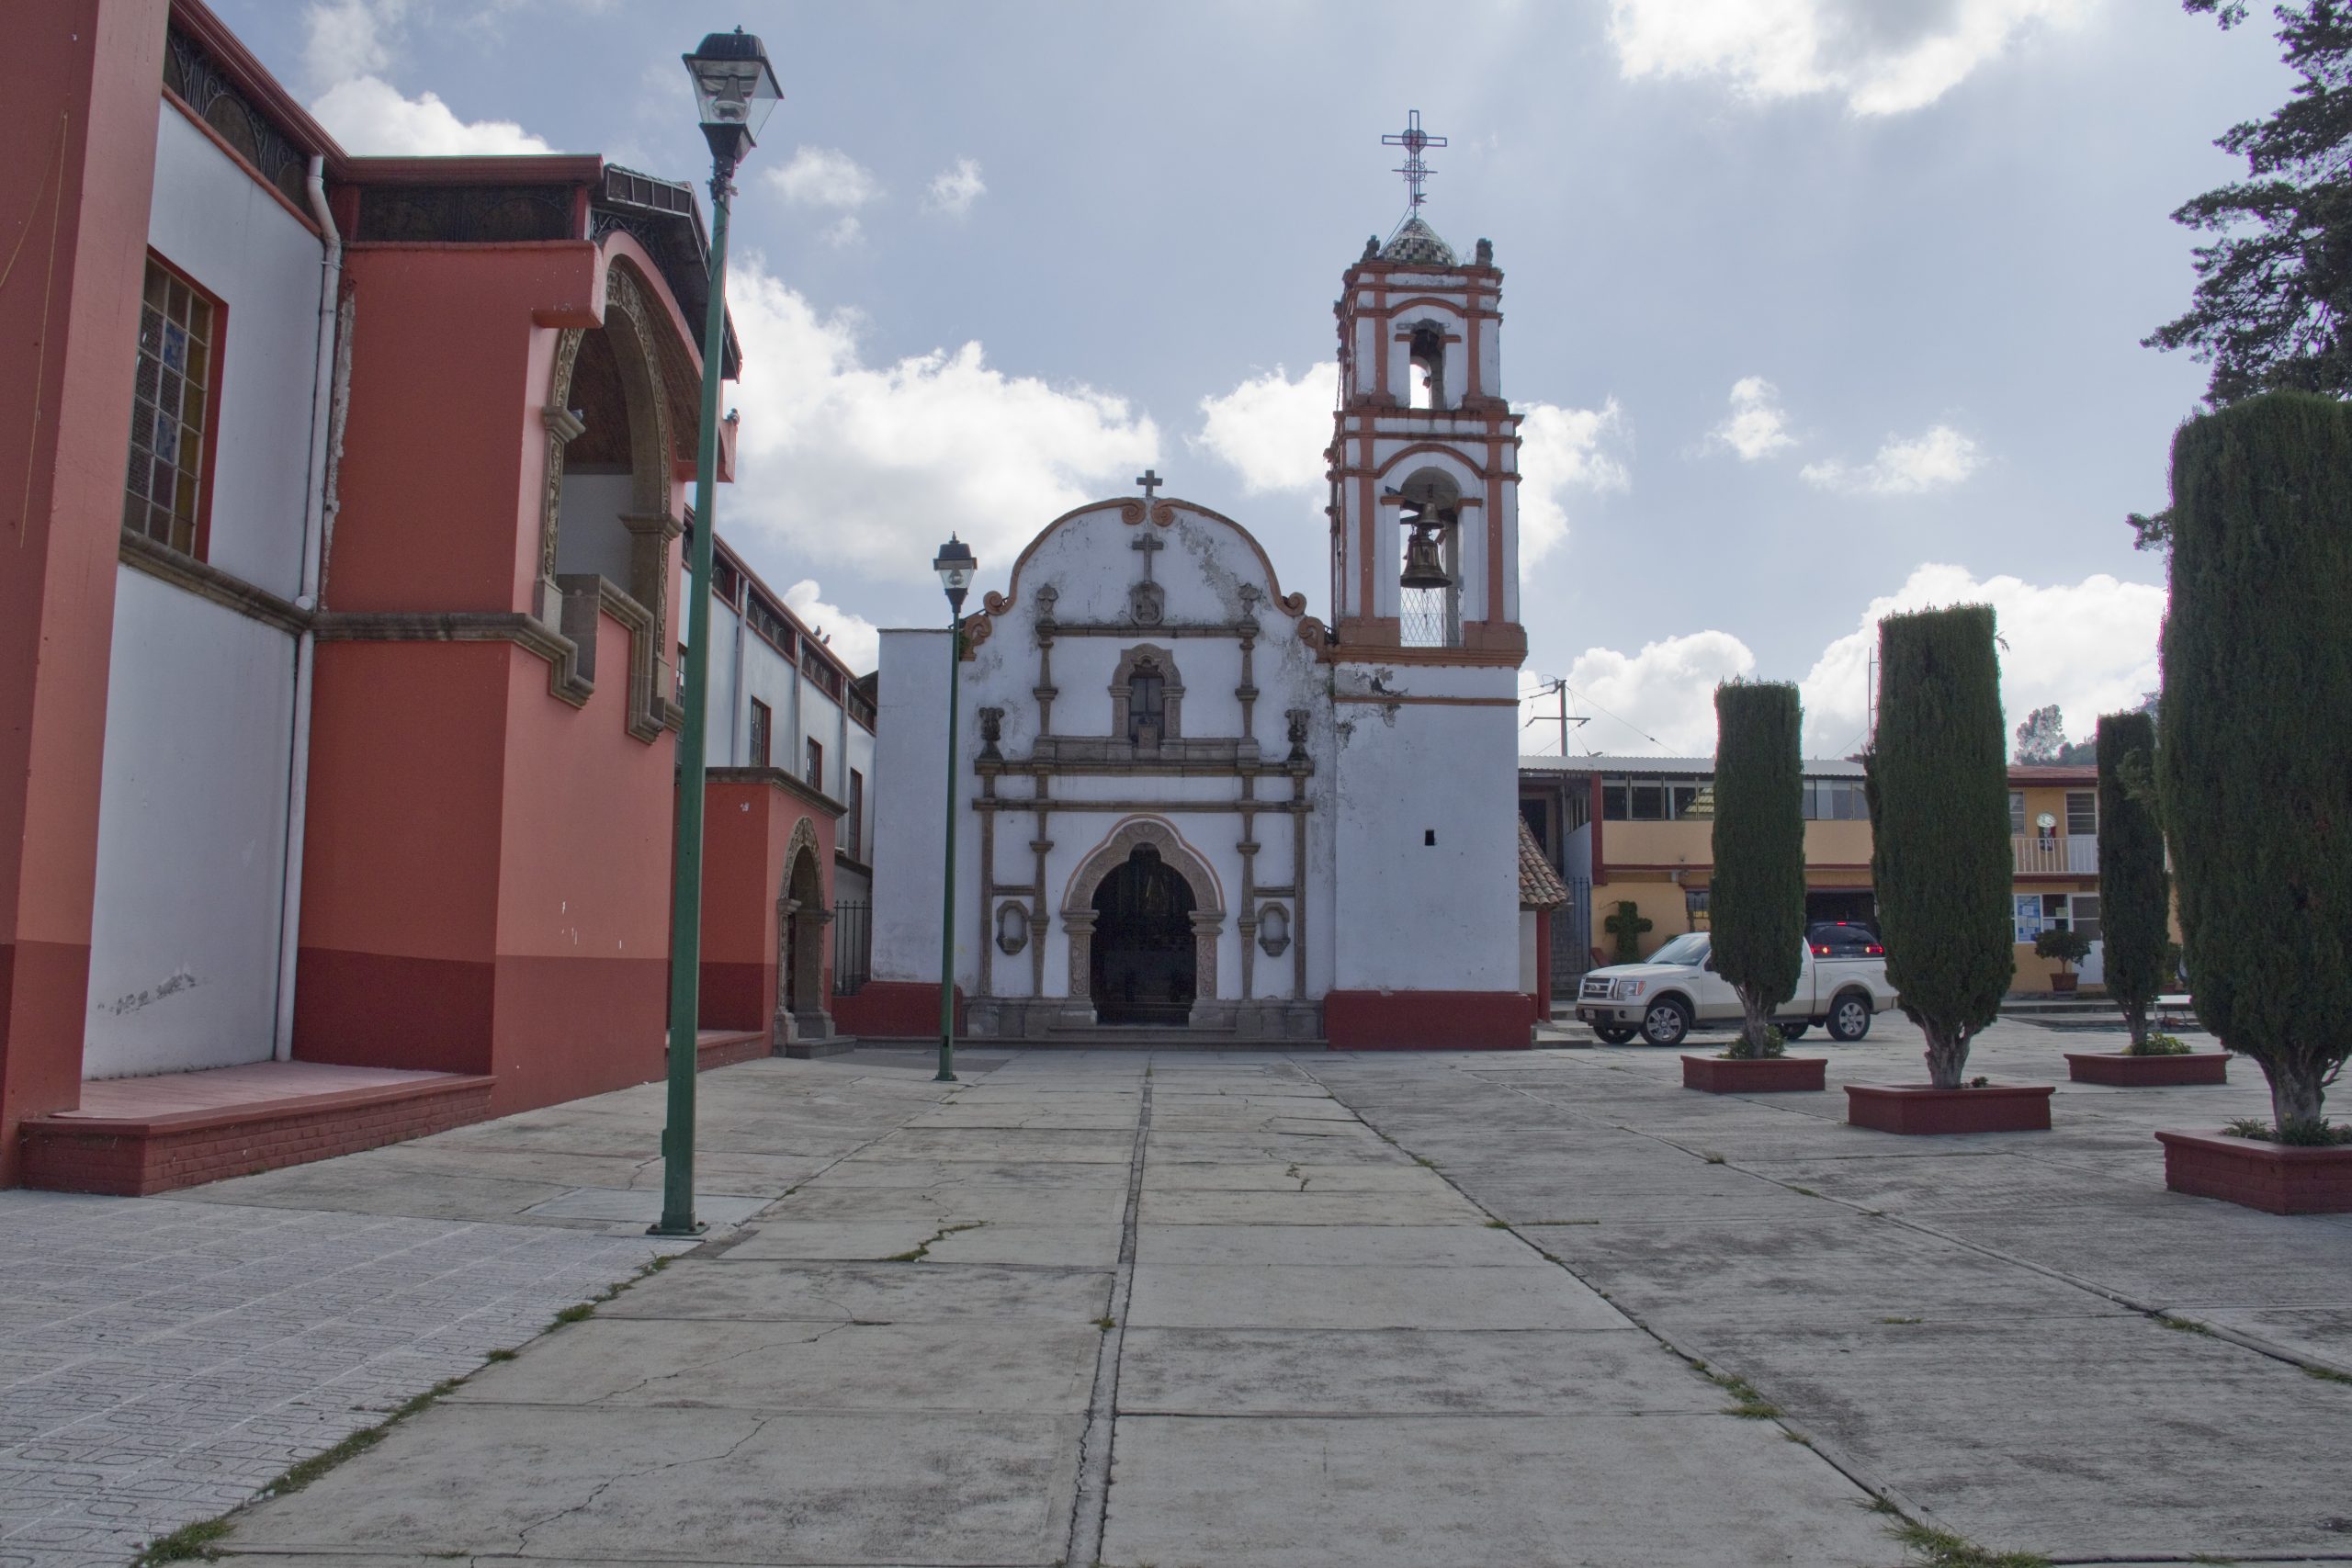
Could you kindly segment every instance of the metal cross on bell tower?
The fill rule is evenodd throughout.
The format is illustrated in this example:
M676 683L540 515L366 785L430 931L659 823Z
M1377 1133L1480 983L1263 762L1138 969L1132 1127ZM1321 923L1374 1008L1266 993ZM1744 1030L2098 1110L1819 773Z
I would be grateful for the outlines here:
M1384 134L1383 144L1402 146L1407 150L1404 163L1396 171L1404 176L1408 186L1410 209L1416 213L1425 199L1423 185L1430 172L1421 156L1426 148L1447 146L1446 137L1427 133L1422 130L1419 109L1409 110L1408 127L1402 133Z

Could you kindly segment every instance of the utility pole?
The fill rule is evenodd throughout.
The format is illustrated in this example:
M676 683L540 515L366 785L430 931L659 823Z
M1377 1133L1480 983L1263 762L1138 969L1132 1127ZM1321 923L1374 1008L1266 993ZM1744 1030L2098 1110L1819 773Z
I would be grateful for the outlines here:
M1568 713L1566 705L1567 684L1563 677L1546 680L1535 696L1551 695L1556 699L1557 710L1555 716L1536 715L1522 725L1522 729L1539 723L1555 722L1559 728L1559 755L1564 758L1567 755L1567 733L1571 725L1581 726L1589 722L1589 716L1573 716Z

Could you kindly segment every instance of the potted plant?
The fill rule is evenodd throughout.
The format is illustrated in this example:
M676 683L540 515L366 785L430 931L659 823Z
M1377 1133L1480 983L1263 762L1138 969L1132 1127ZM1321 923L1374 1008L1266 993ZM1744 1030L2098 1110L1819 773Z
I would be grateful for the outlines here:
M2061 971L2050 977L2052 992L2070 995L2076 990L2077 977L2071 966L2088 955L2091 944L2080 932L2069 927L2045 930L2035 940L2033 950L2038 957L2058 960Z
M1822 1089L1826 1066L1822 1058L1788 1058L1782 1032L1771 1024L1771 1015L1795 993L1804 964L1804 870L1800 697L1794 684L1732 682L1717 687L1718 744L1713 779L1713 874L1710 894L1710 964L1740 998L1744 1021L1738 1041L1720 1055L1683 1055L1684 1087L1719 1093Z
M2163 821L2172 843L2180 892L2179 913L2196 1013L2215 1037L2259 1064L2270 1087L2271 1119L2234 1123L2223 1134L2161 1132L2170 1188L2278 1213L2352 1212L2352 1130L2327 1122L2324 1097L2352 1047L2352 734L2340 721L2352 695L2352 408L2304 392L2270 392L2235 403L2184 424L2174 441L2170 605L2160 646L2165 683L2154 760Z
M2172 1035L2152 1032L2151 1014L2161 993L2177 983L2179 949L2168 937L2171 889L2154 792L2155 723L2149 712L2138 711L2104 716L2098 722L2096 743L2098 764L2098 853L2104 985L2124 1017L2131 1042L2122 1053L2065 1053L2073 1080L2126 1088L2226 1083L2228 1052L2194 1052Z
M1993 609L1973 605L1887 616L1881 624L1881 683L1877 736L1865 759L1865 784L1873 836L1873 874L1890 982L1899 990L1902 1009L1927 1036L1928 1085L1847 1085L1849 1123L1887 1132L1922 1134L2047 1129L2051 1087L1996 1084L1964 1078L1970 1043L1995 1018L2014 976L2012 870L2006 760Z

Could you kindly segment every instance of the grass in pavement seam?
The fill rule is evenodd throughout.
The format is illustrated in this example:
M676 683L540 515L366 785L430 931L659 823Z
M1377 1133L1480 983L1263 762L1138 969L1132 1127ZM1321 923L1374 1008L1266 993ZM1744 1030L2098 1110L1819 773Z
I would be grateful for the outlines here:
M930 1247L950 1235L980 1227L986 1222L972 1222L946 1226L913 1248L902 1253L887 1257L881 1260L895 1262L910 1262L926 1260Z
M1907 1519L1899 1526L1891 1527L1890 1533L1928 1568L2052 1568L2048 1557L2030 1552L1996 1552L1971 1543L1962 1538Z
M375 1426L351 1433L334 1445L289 1467L246 1503L220 1516L186 1525L150 1542L133 1561L130 1568L151 1568L159 1564L219 1559L215 1545L230 1533L234 1514L256 1503L301 1490L355 1457L379 1444L395 1427L427 1408L469 1382L472 1374L444 1381L400 1404ZM667 1267L672 1259L664 1254L653 1258L627 1279L609 1287L587 1302L567 1307L554 1314L545 1333L582 1320L631 1286ZM512 1348L489 1351L486 1363L512 1361L518 1352Z

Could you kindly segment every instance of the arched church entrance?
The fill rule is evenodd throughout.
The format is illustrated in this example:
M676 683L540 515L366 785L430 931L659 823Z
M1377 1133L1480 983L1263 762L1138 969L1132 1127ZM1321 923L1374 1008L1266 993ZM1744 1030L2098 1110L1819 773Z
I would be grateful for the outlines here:
M787 1043L827 1038L831 1032L824 982L824 942L832 914L826 907L815 837L805 819L794 829L779 904L777 1009L777 1040Z
M1125 861L1104 877L1092 897L1095 917L1091 952L1091 992L1098 1020L1103 1023L1186 1025L1199 987L1193 918L1197 899L1185 877L1163 859L1158 848L1148 842L1137 845Z

